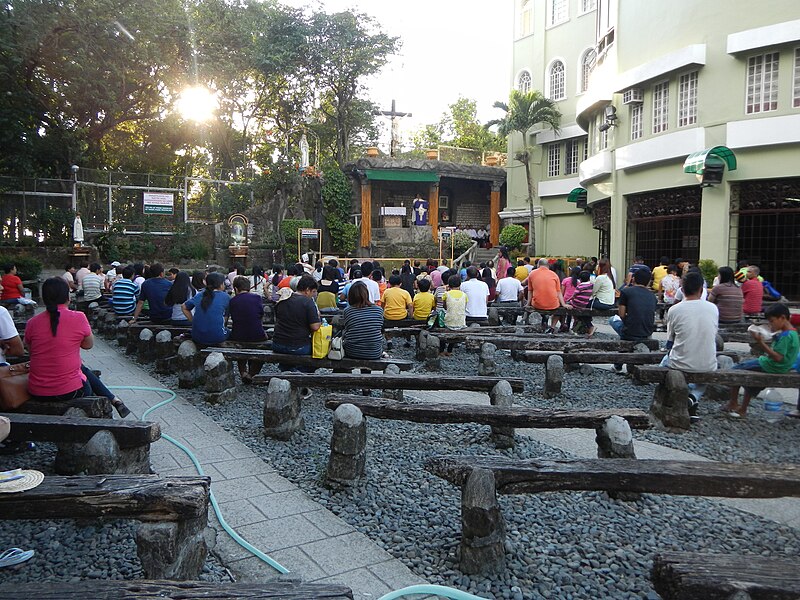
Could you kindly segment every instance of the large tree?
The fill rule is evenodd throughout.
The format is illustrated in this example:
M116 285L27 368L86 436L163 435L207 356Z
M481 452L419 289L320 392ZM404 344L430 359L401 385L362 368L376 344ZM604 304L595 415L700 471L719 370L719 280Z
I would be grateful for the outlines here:
M518 90L512 90L508 103L497 101L494 106L505 111L505 116L501 119L491 120L486 127L497 126L499 134L506 136L516 133L520 134L522 138L522 150L516 153L514 158L524 164L528 193L527 201L530 209L529 222L529 254L536 254L536 242L534 222L534 200L536 196L535 185L531 175L532 148L528 142L533 129L543 126L548 127L557 133L560 127L561 114L553 101L545 97L538 91L532 91L525 93Z
M187 23L180 0L144 0L133 2L118 0L5 0L0 13L0 140L3 146L2 170L9 171L21 168L41 174L66 174L70 163L101 154L101 143L105 135L124 125L158 118L164 110L168 99L165 83L186 71L188 53L185 47Z
M350 159L350 150L355 124L364 125L363 109L369 104L365 98L364 80L368 76L376 74L399 48L398 38L392 37L380 31L375 20L367 15L350 11L331 14L320 12L311 16L311 35L308 46L315 81L325 100L321 105L322 117L333 124L336 134L334 159L341 166Z

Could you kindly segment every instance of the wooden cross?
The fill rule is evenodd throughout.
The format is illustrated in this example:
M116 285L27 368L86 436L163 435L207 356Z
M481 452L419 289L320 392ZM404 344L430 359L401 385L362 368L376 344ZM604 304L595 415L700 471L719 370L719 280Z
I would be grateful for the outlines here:
M399 112L396 109L395 99L392 99L391 110L389 111L376 111L372 114L390 117L391 121L391 131L390 156L394 159L399 149L399 126L396 117L411 117L413 113Z

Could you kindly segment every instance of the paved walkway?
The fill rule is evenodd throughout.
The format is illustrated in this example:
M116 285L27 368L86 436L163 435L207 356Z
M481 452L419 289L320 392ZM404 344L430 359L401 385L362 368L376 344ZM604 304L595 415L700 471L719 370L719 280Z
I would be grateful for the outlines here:
M147 417L162 424L162 430L191 449L212 481L212 487L225 520L245 539L291 571L288 577L310 582L337 582L349 586L357 599L377 598L388 592L424 581L364 535L317 503L207 416L179 396L175 401ZM163 387L161 383L102 339L96 338L94 349L84 352L85 363L91 368L102 370L102 378L107 385ZM239 581L263 581L279 575L276 571L235 543L221 527L211 511L210 524L217 532L214 550ZM175 446L162 439L151 447L152 467L162 475L195 475L196 471L187 456ZM147 409L165 399L167 395L150 392L119 391L119 395L137 418Z

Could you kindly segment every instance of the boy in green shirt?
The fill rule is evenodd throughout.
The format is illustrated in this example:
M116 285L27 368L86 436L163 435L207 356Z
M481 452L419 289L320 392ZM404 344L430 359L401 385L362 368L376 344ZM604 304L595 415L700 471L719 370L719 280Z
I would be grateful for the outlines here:
M755 359L741 362L735 365L732 369L754 371L779 374L790 372L800 352L800 338L790 322L790 314L788 309L785 305L777 303L768 307L765 312L771 331L775 332L771 347L764 339L753 332L751 334L765 354ZM740 408L738 404L739 385L731 389L730 400L723 410L728 411L730 416L738 418L745 416L747 409L752 398L760 392L762 388L744 388L744 398Z

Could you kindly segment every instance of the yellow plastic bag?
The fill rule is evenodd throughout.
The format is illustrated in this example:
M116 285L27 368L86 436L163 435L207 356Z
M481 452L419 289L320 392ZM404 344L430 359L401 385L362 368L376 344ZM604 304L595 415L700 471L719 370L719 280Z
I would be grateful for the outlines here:
M322 325L318 330L313 333L312 338L312 358L319 359L327 357L330 347L333 328L331 325Z

